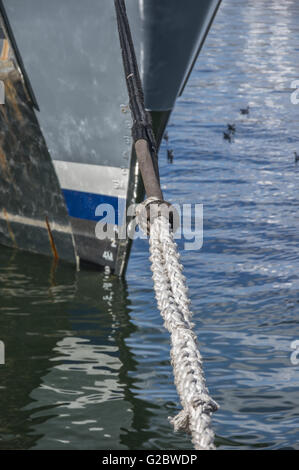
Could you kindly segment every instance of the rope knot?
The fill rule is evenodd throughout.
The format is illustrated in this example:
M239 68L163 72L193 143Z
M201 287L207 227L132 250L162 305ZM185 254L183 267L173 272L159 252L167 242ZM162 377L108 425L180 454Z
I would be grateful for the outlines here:
M149 236L150 234L150 229L153 222L157 217L165 217L167 220L171 231L175 232L179 226L180 221L180 217L178 212L175 207L170 204L169 202L155 198L156 197L149 197L144 201L137 206L136 211L136 215L137 221L141 229Z
M213 400L208 394L202 393L202 394L193 399L191 405L194 409L199 408L197 407L202 407L202 412L206 414L211 414L209 413L216 412L219 408L219 406L216 401Z

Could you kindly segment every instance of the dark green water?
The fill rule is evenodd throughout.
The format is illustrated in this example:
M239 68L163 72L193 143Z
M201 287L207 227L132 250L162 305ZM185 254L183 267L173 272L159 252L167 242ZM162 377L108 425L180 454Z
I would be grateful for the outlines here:
M213 28L183 96L179 101L169 126L170 146L174 151L174 164L167 164L165 142L160 153L162 182L166 198L172 202L204 204L204 243L201 251L183 251L183 244L179 243L190 291L195 322L204 362L208 388L221 407L214 417L213 422L218 449L299 449L299 365L291 362L292 342L299 339L298 185L299 166L294 163L293 150L299 152L298 129L299 106L291 103L291 82L299 78L299 3L294 0L224 0ZM76 272L67 265L54 266L50 259L0 248L0 338L6 345L6 366L0 365L0 449L190 449L190 439L183 434L174 434L167 418L180 410L169 361L169 338L156 307L149 267L147 242L139 239L134 245L126 281L91 271ZM227 122L236 124L235 138L231 144L222 139ZM241 116L238 109L247 105L251 106L249 116Z

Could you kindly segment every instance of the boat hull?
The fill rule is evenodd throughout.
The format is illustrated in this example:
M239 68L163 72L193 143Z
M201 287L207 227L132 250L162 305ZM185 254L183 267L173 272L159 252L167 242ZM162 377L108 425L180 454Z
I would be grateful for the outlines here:
M59 0L27 0L23 3L16 0L1 0L0 5L2 29L10 50L10 57L0 61L0 78L7 88L19 84L24 92L6 97L6 103L0 106L1 144L6 160L10 162L9 173L18 191L14 191L3 171L0 178L1 243L47 254L56 252L57 257L73 262L79 260L101 266L107 266L115 273L121 275L125 272L131 244L126 228L132 219L125 209L143 199L144 191L132 146L131 133L132 124L120 49L114 4L111 0L93 0L68 2ZM127 0L126 4L144 88L146 108L151 110L158 146L177 97L182 90L220 2L216 0L188 0L189 8L183 7L180 0L167 0L163 2ZM47 235L49 241L40 243L41 235L31 234L26 243L14 233L29 230L28 218L34 221L30 224ZM54 228L59 225L66 228L62 248L60 244L63 230L58 236ZM37 157L40 167L34 173L32 163ZM23 205L16 196L19 190L25 197ZM48 203L51 199L50 195L54 195L55 207ZM106 217L105 207L111 207L110 216ZM19 171L19 161L27 171ZM109 236L102 237L104 228ZM8 66L12 68L10 76L7 71ZM12 111L6 116L8 107ZM45 192L45 198L38 196Z

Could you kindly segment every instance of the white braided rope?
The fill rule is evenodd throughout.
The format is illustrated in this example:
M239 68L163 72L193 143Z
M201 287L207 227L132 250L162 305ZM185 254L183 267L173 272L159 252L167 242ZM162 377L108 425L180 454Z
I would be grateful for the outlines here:
M150 235L150 259L152 264L151 269L153 273L154 286L158 307L164 320L165 326L171 334L171 360L173 368L176 387L182 403L183 409L176 417L170 418L175 430L182 430L191 433L194 447L198 450L214 450L214 434L211 428L211 414L218 409L218 405L209 396L203 373L202 360L199 350L197 338L192 329L191 316L189 305L188 291L182 271L182 266L179 262L179 255L169 227L168 218L159 215L151 224ZM142 227L146 226L145 222L140 219L140 214L144 214L145 201L137 211L137 216Z

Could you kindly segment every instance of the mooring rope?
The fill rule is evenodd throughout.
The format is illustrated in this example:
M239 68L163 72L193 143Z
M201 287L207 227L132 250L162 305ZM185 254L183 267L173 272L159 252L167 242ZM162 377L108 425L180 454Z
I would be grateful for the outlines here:
M162 215L154 218L150 226L150 258L157 303L166 327L171 335L171 360L173 368L176 387L182 403L183 409L175 418L169 418L174 427L175 431L182 430L191 433L194 447L198 450L214 450L214 433L211 427L211 414L218 409L217 403L210 397L206 385L203 371L202 358L199 351L198 342L191 321L192 314L189 309L190 301L188 295L185 278L182 273L183 267L180 263L180 259L170 226L168 218ZM153 202L152 198L141 203L137 208L137 219L141 227L146 230L148 224L146 206Z
M170 418L175 430L182 430L191 433L194 446L197 450L214 450L214 435L211 425L211 413L219 408L217 404L210 396L205 383L201 356L199 350L197 338L194 332L189 307L190 302L185 279L182 273L182 267L176 245L174 241L170 219L161 208L161 204L170 205L161 199L162 194L159 184L159 177L155 167L156 147L149 113L145 110L142 89L135 54L125 7L124 0L115 0L120 40L133 121L132 133L136 152L148 198L137 207L136 214L139 225L149 236L151 266L157 303L165 324L171 336L171 360L173 368L176 387L183 407L182 411L174 418Z

